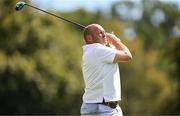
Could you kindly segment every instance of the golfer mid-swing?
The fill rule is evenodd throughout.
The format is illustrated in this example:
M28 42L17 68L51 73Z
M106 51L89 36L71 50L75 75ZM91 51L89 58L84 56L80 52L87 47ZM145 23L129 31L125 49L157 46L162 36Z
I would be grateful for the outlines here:
M102 27L100 25L96 24L87 25L84 31L84 36L85 44L83 47L82 68L83 75L85 84L85 92L83 96L83 103L81 107L81 115L86 116L84 115L95 116L121 116L122 114L121 108L119 107L118 103L121 99L121 95L120 76L119 70L117 62L121 62L128 61L132 59L132 56L128 48L122 43L120 39L116 37L113 33L106 33Z

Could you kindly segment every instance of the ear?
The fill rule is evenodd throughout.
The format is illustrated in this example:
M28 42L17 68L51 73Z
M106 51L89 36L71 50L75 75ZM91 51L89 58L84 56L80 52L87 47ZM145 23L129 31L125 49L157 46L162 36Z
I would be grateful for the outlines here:
M91 35L87 35L86 38L86 43L92 43L93 41L92 36Z

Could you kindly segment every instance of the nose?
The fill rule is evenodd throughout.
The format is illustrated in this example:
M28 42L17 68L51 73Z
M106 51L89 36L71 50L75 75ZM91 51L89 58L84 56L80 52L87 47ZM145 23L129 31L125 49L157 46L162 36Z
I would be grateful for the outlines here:
M102 32L102 37L105 38L106 36L105 31L103 34Z

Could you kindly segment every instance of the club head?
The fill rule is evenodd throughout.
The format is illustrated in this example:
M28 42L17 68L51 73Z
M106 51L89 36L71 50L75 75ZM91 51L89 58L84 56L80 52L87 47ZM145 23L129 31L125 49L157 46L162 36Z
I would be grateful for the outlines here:
M18 11L20 10L25 6L25 2L21 2L23 1L19 2L16 4L15 10Z

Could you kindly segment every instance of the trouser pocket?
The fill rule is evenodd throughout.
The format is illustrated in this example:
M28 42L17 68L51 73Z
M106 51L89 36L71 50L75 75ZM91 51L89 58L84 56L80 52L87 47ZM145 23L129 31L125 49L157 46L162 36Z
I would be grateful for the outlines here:
M82 115L87 114L93 114L98 112L98 104L94 103L83 103L81 107L81 113Z

